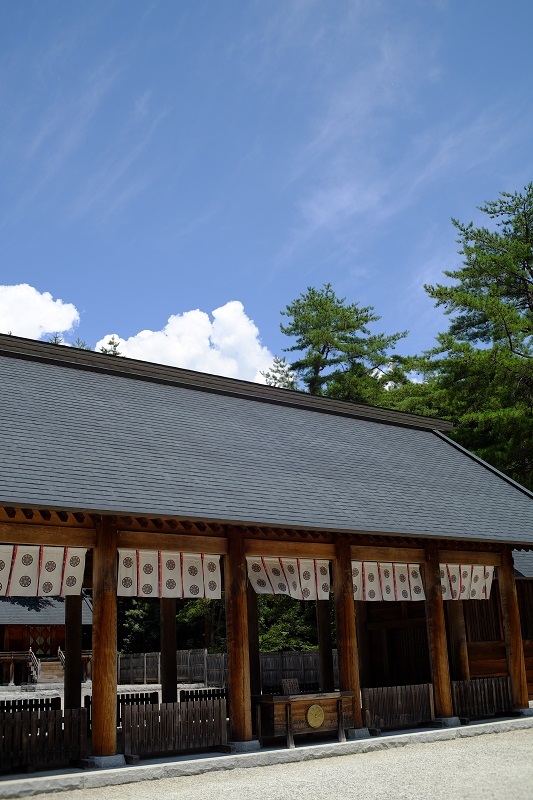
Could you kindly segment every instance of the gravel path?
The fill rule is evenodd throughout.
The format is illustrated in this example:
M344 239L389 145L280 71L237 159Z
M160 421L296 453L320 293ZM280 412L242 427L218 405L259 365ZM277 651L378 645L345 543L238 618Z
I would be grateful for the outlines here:
M411 746L404 748L268 767L244 769L94 789L69 791L66 795L71 800L211 800L352 800L449 800L453 798L460 800L531 800L533 796L533 729ZM51 800L49 795L33 795L33 800Z

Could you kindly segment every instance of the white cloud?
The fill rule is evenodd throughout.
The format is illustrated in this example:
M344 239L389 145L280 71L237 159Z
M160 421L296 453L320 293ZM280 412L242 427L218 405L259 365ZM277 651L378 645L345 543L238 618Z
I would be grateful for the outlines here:
M54 300L49 292L41 292L27 284L0 286L0 331L4 333L10 332L15 335L37 339L48 333L69 331L79 320L79 315L75 306L60 299Z
M246 314L241 301L231 301L212 311L212 320L207 313L198 309L171 316L161 331L144 330L124 340L118 334L107 334L95 345L97 350L106 345L112 335L120 341L119 350L122 356L263 383L264 379L260 373L270 368L274 357L267 348L261 345L258 328Z

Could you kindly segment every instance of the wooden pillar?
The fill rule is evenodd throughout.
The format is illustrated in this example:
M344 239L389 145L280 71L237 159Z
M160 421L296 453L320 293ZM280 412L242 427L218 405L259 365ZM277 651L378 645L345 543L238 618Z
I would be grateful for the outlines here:
M435 711L437 717L446 718L453 716L453 707L447 645L445 620L441 584L438 546L436 542L430 542L426 547L425 580L426 604L426 618L431 669L435 699Z
M251 584L247 582L247 606L248 628L249 652L250 674L250 688L252 696L261 694L261 670L260 655L259 632L258 607L257 595Z
M316 600L316 607L317 631L318 638L320 689L321 692L331 692L335 691L334 680L333 655L330 615L330 605L329 600Z
M363 601L355 601L356 627L358 651L359 653L359 664L360 682L362 687L366 687L369 685L370 667L370 645L367 624L368 614L367 603Z
M504 635L513 703L516 709L529 708L528 691L521 627L512 553L511 548L505 548L502 553L502 563L498 570L498 578Z
M116 755L117 735L117 555L117 527L109 518L104 517L96 526L96 545L93 551L93 651L92 706L92 753L96 756Z
M363 728L360 695L360 691L355 613L355 606L353 594L353 583L351 571L351 552L349 539L340 535L336 540L336 557L333 563L333 586L335 605L340 691L351 691L355 693L353 706L354 728Z
M247 600L247 575L244 542L244 536L237 530L229 530L228 535L228 552L225 558L225 595L228 662L228 682L230 733L231 740L238 742L252 741L252 726L248 629Z
M76 709L81 707L82 657L82 607L83 599L81 593L77 595L66 595L65 600L65 655L64 678L64 708L69 709Z
M448 625L448 634L450 653L450 663L452 679L464 681L470 680L470 671L468 653L463 601L460 600L447 602L445 606Z
M162 703L177 703L177 658L176 654L177 648L176 623L176 598L160 598L160 669L162 696Z

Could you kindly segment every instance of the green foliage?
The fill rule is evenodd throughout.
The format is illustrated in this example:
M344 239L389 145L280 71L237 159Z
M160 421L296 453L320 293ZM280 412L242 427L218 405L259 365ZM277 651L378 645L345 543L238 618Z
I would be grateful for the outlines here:
M158 600L149 600L133 598L118 598L118 649L125 653L146 652L155 652L160 650L159 633L159 618L160 612Z
M91 350L90 346L83 340L79 337L72 343L72 347L79 349L86 350Z
M100 352L106 354L114 356L120 356L121 354L118 349L120 345L120 342L113 334L107 342L107 346L103 346L100 348Z
M260 650L264 652L282 650L304 650L317 648L316 607L314 602L297 602L287 596L278 596L258 595L258 610Z
M356 402L376 402L389 382L400 379L400 358L391 356L390 351L398 340L406 336L406 332L389 335L371 333L369 326L380 319L371 306L360 307L358 303L347 304L345 298L337 297L331 285L326 283L320 290L309 286L305 293L288 305L281 313L289 319L288 325L281 324L281 331L295 339L295 344L285 349L289 352L297 352L301 354L290 366L311 394L324 394Z
M62 345L65 343L62 334L58 332L52 334L45 340L46 342L58 345Z
M224 652L226 648L224 602L220 600L200 599L178 600L176 617L177 647L181 650L202 648L206 647L210 652ZM160 604L158 599L131 598L118 598L118 647L123 653L146 652L156 652L160 650Z
M297 381L296 376L284 357L281 359L275 355L273 364L271 368L261 374L265 379L267 385L282 388L294 390L297 389Z
M225 611L224 600L203 599L178 601L177 626L178 649L207 648L209 652L225 652L226 646Z
M258 600L258 615L260 646L261 651L298 650L317 648L316 608L314 602L296 602L289 597L259 595ZM206 647L209 652L225 652L227 648L226 637L224 600L189 599L177 602L176 628L178 649L193 649ZM118 597L118 647L122 653L155 652L160 650L160 607L158 599L128 598ZM332 628L334 637L334 625L332 620Z
M451 283L424 287L451 318L448 331L437 336L438 346L420 357L411 359L408 365L424 377L423 384L407 384L390 393L389 401L395 408L453 419L457 426L453 436L457 441L526 486L533 488L533 184L528 184L522 193L503 193L498 201L486 203L481 209L493 222L491 229L452 221L459 234L463 267L445 272Z

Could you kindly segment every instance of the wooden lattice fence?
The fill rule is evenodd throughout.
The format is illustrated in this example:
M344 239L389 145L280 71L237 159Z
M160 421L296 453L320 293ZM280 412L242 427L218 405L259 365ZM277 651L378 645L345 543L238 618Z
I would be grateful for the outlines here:
M175 703L156 705L132 705L124 708L123 729L123 752L127 755L143 756L185 752L196 750L209 750L226 744L227 738L226 701L224 697L214 697L203 691L200 696Z
M64 766L87 757L88 749L86 732L87 726L87 713L85 709L62 710L41 709L32 711L0 712L0 771L7 772L14 769L31 770Z
M124 707L135 705L157 704L159 700L158 690L153 692L126 692L117 694L117 728L123 727ZM90 731L92 727L92 696L85 696L84 702L84 706L87 711L87 720L88 730Z
M22 711L33 711L37 712L49 710L61 710L61 697L56 697L34 698L26 698L4 699L0 700L0 712L8 712L12 713Z
M452 689L455 714L461 717L477 718L490 717L500 714L509 714L513 709L510 679L509 677L495 677L491 678L480 678L467 681L452 681Z

